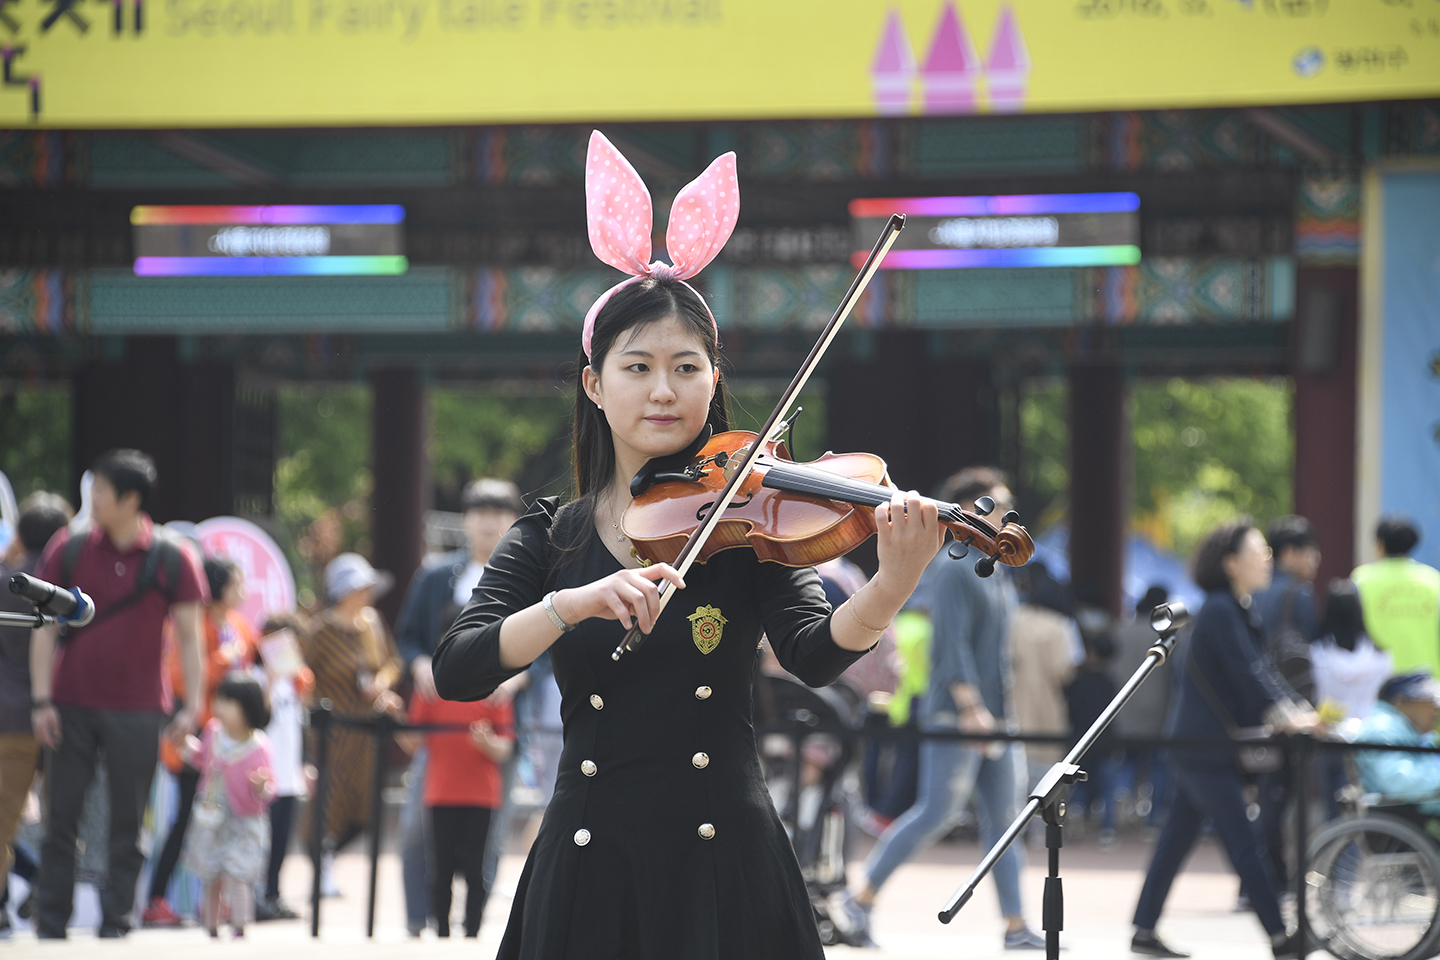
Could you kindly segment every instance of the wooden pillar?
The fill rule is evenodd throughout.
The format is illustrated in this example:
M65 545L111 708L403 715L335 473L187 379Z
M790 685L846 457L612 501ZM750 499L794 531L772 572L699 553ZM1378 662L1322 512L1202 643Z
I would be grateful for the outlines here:
M871 350L839 359L830 371L827 407L829 447L837 452L871 452L885 459L892 479L899 487L933 495L945 479L965 466L995 463L999 453L998 409L988 363L977 357L933 357L924 331L896 330L866 334ZM873 541L853 552L851 559L873 573L875 565Z
M427 454L428 424L424 389L414 369L394 368L375 370L369 376L372 393L372 467L373 485L371 514L372 564L394 575L396 586L376 604L392 625L397 617L405 587L424 558L424 514L427 504Z
M932 495L943 480L965 466L993 462L998 456L998 409L986 362L976 357L934 359L929 355L924 331L886 331L872 335L874 348L868 355L848 357L836 363L829 375L828 414L829 445L837 452L866 451L885 458L893 480L901 487Z
M1348 267L1326 268L1301 267L1296 273L1297 312L1294 341L1295 386L1294 409L1295 452L1294 467L1294 512L1310 519L1317 529L1322 556L1316 591L1321 596L1330 578L1347 577L1357 562L1372 558L1355 556L1354 546L1358 325L1358 270Z
M195 521L232 512L231 452L233 429L234 389L233 366L219 363L181 363L177 338L168 336L126 337L113 355L85 363L73 379L72 428L72 464L78 492L78 479L100 454L113 448L136 447L155 459L159 480L149 512L159 523L177 519Z
M1124 556L1129 520L1131 434L1127 409L1127 387L1122 370L1116 365L1074 364L1069 371L1071 452L1070 513L1071 523L1069 546L1072 589L1078 597L1093 596L1114 616L1120 615Z

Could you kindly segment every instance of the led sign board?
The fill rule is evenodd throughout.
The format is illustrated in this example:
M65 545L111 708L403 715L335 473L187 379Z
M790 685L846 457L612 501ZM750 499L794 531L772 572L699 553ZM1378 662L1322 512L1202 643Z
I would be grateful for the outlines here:
M138 206L131 213L136 254L134 271L137 276L395 275L405 273L409 264L403 253L404 208L397 205L291 205L283 206Z
M856 199L849 204L856 237L852 261L857 267L863 264L872 238L891 214L900 213L907 216L907 226L881 266L885 269L946 269L992 267L1056 267L1136 264L1140 259L1139 197L1134 192L1036 195Z

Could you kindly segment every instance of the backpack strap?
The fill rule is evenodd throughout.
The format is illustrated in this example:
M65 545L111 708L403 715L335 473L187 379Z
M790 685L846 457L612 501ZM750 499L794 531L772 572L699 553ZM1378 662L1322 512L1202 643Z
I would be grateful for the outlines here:
M61 557L60 585L68 589L73 585L73 579L80 555L87 541L92 528L88 523L72 531L62 550Z
M137 603L152 589L159 589L168 606L173 604L177 592L183 554L177 538L157 525L154 529L151 547L145 552L133 591L121 599L99 611L86 627L63 627L61 634L62 642L68 642L79 630L94 626ZM71 540L66 543L62 557L62 573L67 583L72 579L74 567L88 535L88 528L84 537L72 535ZM164 564L166 579L163 585L158 582L159 567ZM81 545L72 551L71 546L77 542Z

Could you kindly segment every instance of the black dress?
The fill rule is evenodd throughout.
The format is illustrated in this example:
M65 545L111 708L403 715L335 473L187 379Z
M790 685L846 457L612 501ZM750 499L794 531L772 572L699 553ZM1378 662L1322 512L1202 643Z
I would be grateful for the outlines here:
M556 788L519 883L499 957L514 960L613 958L617 960L790 960L823 957L807 893L787 835L773 808L758 758L752 722L752 688L762 630L783 666L813 687L829 683L863 654L843 650L829 636L830 609L815 571L759 562L750 551L732 549L692 568L644 646L614 662L609 656L625 632L616 621L590 618L551 647L562 703L564 745ZM621 568L598 538L555 574L559 551L550 538L552 517L558 543L572 542L582 511L567 508L555 516L555 500L546 500L522 517L498 546L470 603L436 650L434 667L437 690L445 699L481 699L515 672L500 666L498 642L501 618L537 603L549 590L588 584Z

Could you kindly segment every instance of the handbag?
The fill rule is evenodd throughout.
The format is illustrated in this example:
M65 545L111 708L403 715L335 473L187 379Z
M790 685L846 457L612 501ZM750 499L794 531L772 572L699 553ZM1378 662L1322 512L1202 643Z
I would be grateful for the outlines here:
M1194 665L1193 657L1186 654L1186 673L1195 684L1217 718L1221 720L1231 740L1237 744L1235 748L1235 759L1240 772L1248 774L1263 774L1276 772L1283 768L1285 760L1283 749L1269 744L1248 743L1244 741L1267 740L1273 736L1274 731L1270 724L1238 728L1204 676Z

